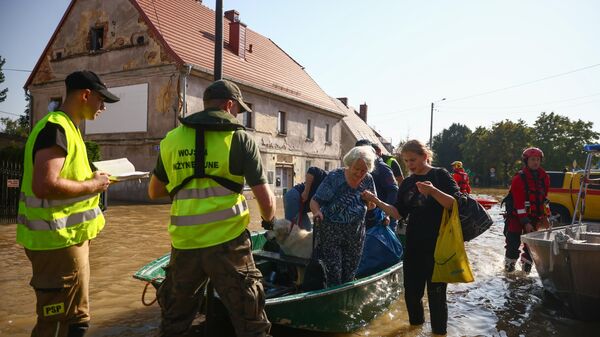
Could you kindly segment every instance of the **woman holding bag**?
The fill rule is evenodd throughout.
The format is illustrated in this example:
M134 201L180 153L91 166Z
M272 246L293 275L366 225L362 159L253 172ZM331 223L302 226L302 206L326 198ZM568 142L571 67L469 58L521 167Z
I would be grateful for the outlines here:
M408 217L408 224L406 230L406 245L404 254L404 276L405 298L411 326L424 324L424 311L422 301L426 285L428 298L432 330L434 334L446 335L448 313L446 299L446 293L447 283L435 283L431 281L434 265L434 253L444 208L451 210L453 206L455 193L459 192L459 188L450 174L444 168L431 167L432 153L424 144L417 140L410 140L402 147L401 155L411 173L402 183L399 188L398 200L395 205L390 205L381 201L373 194L366 191L361 195L367 201L373 202L394 218Z

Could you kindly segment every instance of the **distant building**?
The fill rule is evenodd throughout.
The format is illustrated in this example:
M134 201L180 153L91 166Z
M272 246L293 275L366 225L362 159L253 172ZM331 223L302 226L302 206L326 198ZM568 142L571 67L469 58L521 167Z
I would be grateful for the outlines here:
M348 98L344 97L340 98L334 99L339 109L344 112L346 116L343 119L341 150L343 154L347 153L355 144L357 140L366 139L373 143L379 145L383 154L389 154L393 152L386 144L385 142L382 142L383 138L367 124L367 117L368 107L366 103L359 105L359 111L356 111L348 102Z
M87 121L82 129L85 139L97 142L101 146L103 160L126 157L140 170L150 170L154 167L161 140L167 132L179 124L178 118L203 109L202 94L213 78L214 32L215 13L200 1L188 0L72 0L25 85L32 96L32 123L44 117L51 102L61 103L65 95L63 79L74 70L87 69L97 72L111 90L122 98L119 103L109 105L103 116L95 121ZM349 109L340 109L339 101L329 97L298 63L271 40L253 31L241 22L238 11L225 11L224 26L223 73L225 78L238 84L255 113L239 116L259 145L269 181L277 193L304 179L304 171L312 165L331 169L340 165L343 137L342 120ZM111 187L111 196L119 199L146 200L146 183L126 182Z

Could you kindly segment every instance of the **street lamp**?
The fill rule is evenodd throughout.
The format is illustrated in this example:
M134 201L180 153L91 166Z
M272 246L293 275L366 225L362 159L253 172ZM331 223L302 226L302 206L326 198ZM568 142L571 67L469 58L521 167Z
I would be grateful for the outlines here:
M431 103L431 111L430 126L430 130L429 145L430 150L432 146L432 136L433 122L434 104L435 103L437 103L446 100L446 98L441 98L443 99Z

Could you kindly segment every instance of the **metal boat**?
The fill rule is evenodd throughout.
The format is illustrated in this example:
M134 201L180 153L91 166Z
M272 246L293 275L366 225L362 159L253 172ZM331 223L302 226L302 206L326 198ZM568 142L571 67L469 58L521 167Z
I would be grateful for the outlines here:
M571 310L576 317L583 320L594 320L600 318L600 223L585 223L553 228L542 231L529 233L522 236L522 241L528 245L538 273L545 289L564 302Z

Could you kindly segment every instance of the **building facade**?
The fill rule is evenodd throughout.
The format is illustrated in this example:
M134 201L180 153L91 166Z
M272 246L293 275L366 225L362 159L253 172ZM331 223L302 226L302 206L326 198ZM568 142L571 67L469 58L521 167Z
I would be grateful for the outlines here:
M138 171L151 171L155 165L160 141L168 131L179 125L178 118L203 110L202 94L213 78L215 12L195 0L112 0L73 0L69 6L25 85L32 97L32 123L36 122L47 113L51 105L60 104L65 97L64 78L74 70L87 69L98 73L110 89L121 97L121 102L108 105L102 116L81 126L84 139L99 143L103 159L129 158ZM340 166L342 126L345 113L332 98L328 96L297 62L269 39L253 31L240 21L239 12L225 11L224 26L223 77L237 83L254 112L238 116L258 144L269 181L276 192L281 193L304 179L304 173L310 165L329 169ZM112 198L146 201L146 181L115 184L110 191Z

